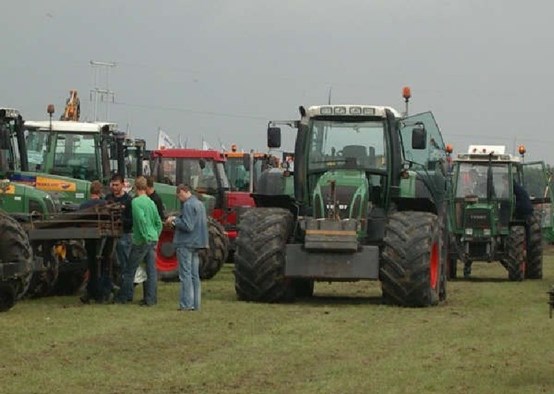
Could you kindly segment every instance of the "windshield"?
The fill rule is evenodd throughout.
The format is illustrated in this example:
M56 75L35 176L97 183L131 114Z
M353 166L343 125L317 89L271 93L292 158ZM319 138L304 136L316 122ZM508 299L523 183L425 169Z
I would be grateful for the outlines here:
M234 157L232 158L227 158L225 165L226 172L232 191L248 191L250 182L250 173L249 168L244 166L242 157Z
M161 182L173 185L183 184L191 186L193 189L210 193L215 193L218 188L218 177L222 188L229 188L229 184L223 168L223 163L216 163L210 160L202 159L185 159L163 158L158 169L158 175Z
M384 124L380 121L343 122L322 120L313 120L309 135L309 152L308 171L315 171L325 170L331 167L346 165L350 167L362 169L376 169L385 170L386 164Z
M37 171L42 171L45 157L45 153L47 150L48 141L48 137L49 133L40 131L27 131L26 136L26 143L29 166L30 171L34 172Z
M456 185L456 197L462 198L469 195L474 195L480 198L487 198L487 183L488 163L474 163L464 162L459 164L459 170ZM510 199L510 194L509 169L507 164L492 164L492 187L493 185L492 195L499 199Z
M87 135L68 133L55 133L50 136L49 132L44 131L28 130L26 138L30 171L43 172L80 179L91 180L89 181L101 179L99 168L99 161L97 154L95 135ZM55 143L54 150L53 165L45 163L49 144Z

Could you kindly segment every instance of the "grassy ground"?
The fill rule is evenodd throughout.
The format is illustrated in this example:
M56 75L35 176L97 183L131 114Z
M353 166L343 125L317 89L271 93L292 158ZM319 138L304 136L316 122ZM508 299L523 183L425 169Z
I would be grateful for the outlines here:
M159 305L150 309L132 305L81 305L75 297L58 297L21 301L8 313L0 314L0 393L68 392L135 393L139 392L210 393L422 393L435 392L466 393L523 393L554 392L554 321L548 318L547 291L554 280L554 255L545 255L545 280L508 283L506 271L497 263L474 263L474 280L449 282L447 303L435 308L407 309L381 305L379 282L317 284L315 299L286 305L270 305L240 302L235 299L232 266L226 266L214 279L203 283L203 308L202 312L180 313L176 311L178 287L177 283L159 283Z

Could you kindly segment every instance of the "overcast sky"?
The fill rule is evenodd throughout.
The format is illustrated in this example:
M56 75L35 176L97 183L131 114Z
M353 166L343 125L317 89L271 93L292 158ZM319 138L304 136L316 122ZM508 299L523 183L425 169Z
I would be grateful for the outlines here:
M3 1L0 27L2 43L0 106L19 108L25 119L44 119L48 102L55 104L59 117L70 89L79 90L83 118L95 116L90 92L95 86L115 92L115 102L109 106L110 119L135 136L145 138L149 147L156 145L158 127L190 147L200 147L204 138L213 147L235 143L244 149L265 149L267 121L298 118L297 106L326 104L331 89L332 102L389 105L403 111L402 86L410 85L413 95L410 113L432 110L447 142L453 144L457 152L465 151L470 143L507 145L510 152L519 144L527 145L527 159L554 163L551 154L554 138L549 116L554 103L554 29L552 25L553 1L471 0L314 1L214 0L147 0L43 1ZM105 68L90 66L90 60L117 63L109 72L109 87ZM107 115L106 105L100 102L96 114L103 121ZM295 134L284 130L283 138L290 148Z

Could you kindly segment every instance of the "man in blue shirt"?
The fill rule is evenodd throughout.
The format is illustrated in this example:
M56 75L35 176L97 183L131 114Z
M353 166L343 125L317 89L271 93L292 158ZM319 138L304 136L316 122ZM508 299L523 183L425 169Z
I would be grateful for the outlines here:
M179 265L179 278L181 283L179 301L179 311L192 311L200 309L201 299L201 284L199 274L199 258L198 254L199 250L208 248L209 243L206 212L203 204L193 195L189 186L181 184L177 186L177 196L182 203L181 213L178 217L173 216L169 217L165 223L174 226L175 230L173 242L175 247Z

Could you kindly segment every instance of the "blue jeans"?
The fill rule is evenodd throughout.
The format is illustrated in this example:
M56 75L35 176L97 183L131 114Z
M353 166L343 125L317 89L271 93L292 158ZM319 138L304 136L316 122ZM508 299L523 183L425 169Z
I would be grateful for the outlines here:
M156 242L150 242L139 245L132 244L131 250L128 261L123 271L121 287L115 302L124 303L132 300L134 293L134 279L137 268L140 262L144 261L146 266L147 280L143 283L144 289L144 300L147 305L153 305L157 303L157 274L155 258L155 252Z
M177 247L176 252L179 264L180 293L179 298L179 307L182 309L190 309L199 310L201 302L201 284L199 274L199 258L197 250L184 247Z
M123 233L116 243L116 254L117 262L119 269L120 277L116 279L122 282L122 276L128 261L131 248L132 244L132 233Z

